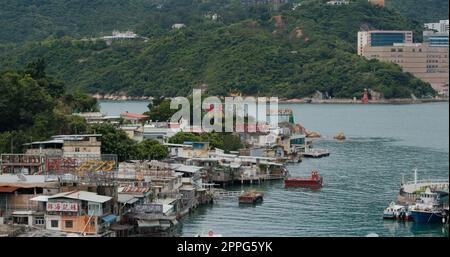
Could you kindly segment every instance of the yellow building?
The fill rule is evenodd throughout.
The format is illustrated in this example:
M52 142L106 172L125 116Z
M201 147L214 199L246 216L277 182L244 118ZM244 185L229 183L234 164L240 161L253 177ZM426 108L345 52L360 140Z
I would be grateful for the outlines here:
M391 46L365 46L362 50L361 55L369 59L376 59L383 61L395 63L402 67L403 71L408 72L426 82L430 83L433 88L439 93L444 95L448 95L449 74L449 60L448 56L449 52L449 47L441 47L431 46L427 44L419 43L409 43L405 44L394 44Z

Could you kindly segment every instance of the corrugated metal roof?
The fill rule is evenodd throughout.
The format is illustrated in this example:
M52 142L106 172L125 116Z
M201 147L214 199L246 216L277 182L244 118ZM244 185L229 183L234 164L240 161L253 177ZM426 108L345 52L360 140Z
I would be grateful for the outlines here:
M140 119L149 118L149 116L147 115L132 113L124 112L126 113L122 113L121 116L124 117L132 118L136 118Z
M16 174L10 175L12 174L3 174L5 175L0 175L0 182L7 183L43 183L47 182L46 180L46 176L42 175L24 175L21 177L25 179L21 180Z
M48 201L48 197L50 196L47 195L41 195L30 199L31 201L35 201L46 202Z
M103 203L108 201L112 199L112 197L107 196L99 195L95 193L84 191L78 191L74 192L64 193L54 195L48 198L49 199L62 198L67 198L71 199L87 201L92 202Z
M64 142L63 140L59 139L52 139L54 140L42 141L37 141L29 143L23 144L26 145L35 145L52 144L63 144Z
M56 188L60 185L55 181L49 181L47 177L42 175L21 175L20 178L16 174L12 175L8 174L4 174L6 175L0 175L0 186L5 186L23 188L32 188L36 187L49 188Z
M118 202L124 204L132 204L138 201L139 200L132 195L126 194L120 194L119 192L118 197Z
M174 166L174 170L178 172L189 173L195 173L201 170L203 168L198 166L181 165L179 166Z
M149 191L150 189L149 187L145 187L131 186L126 186L121 188L120 189L119 187L118 192L127 193L145 193Z

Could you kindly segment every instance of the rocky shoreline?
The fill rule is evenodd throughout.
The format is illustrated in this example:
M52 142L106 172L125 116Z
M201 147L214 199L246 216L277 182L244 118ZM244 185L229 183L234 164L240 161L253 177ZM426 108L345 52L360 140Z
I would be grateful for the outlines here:
M90 95L94 98L98 100L102 100L119 101L149 101L153 99L153 97L147 96L129 96L125 94L103 94L98 93Z
M363 104L361 100L349 99L324 99L304 98L299 99L283 99L279 100L279 104ZM369 100L369 104L415 104L424 103L443 102L447 102L450 100L447 98L425 98L421 99L405 98L400 99L391 99ZM96 93L91 96L98 100L117 101L151 101L154 97L146 96L130 96L123 94L102 94Z
M314 99L287 99L283 100L280 100L279 103L284 104L365 104L361 100L347 99L325 99L327 100L321 99L322 100ZM369 104L415 104L426 103L443 102L447 102L450 100L447 98L428 98L420 99L404 98L402 99L387 99L373 100L369 100Z

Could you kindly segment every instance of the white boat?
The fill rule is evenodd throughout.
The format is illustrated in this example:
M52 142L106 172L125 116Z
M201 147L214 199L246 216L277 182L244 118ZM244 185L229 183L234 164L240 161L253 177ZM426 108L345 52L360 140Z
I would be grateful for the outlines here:
M391 202L389 206L384 210L383 215L383 219L408 221L412 220L411 218L411 214L408 210L408 207L403 205L396 204L395 202Z

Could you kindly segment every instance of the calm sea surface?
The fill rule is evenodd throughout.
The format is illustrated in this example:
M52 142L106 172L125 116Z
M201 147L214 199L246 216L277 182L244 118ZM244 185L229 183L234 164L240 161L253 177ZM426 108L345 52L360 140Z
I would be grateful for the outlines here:
M302 189L284 189L282 181L266 183L259 185L229 188L233 190L254 188L265 192L264 202L260 205L243 207L238 205L237 200L222 200L211 206L199 208L195 213L185 217L179 230L182 236L192 236L212 229L217 233L227 236L365 236L370 233L376 233L381 236L449 236L441 225L425 225L386 221L381 220L382 210L396 197L402 173L408 179L412 179L412 169L416 166L419 171L419 178L449 178L449 103L433 103L433 104L401 105L307 105L298 104L282 105L294 109L296 121L309 129L321 132L325 139L315 141L316 148L328 148L331 153L330 157L319 159L305 159L302 163L289 165L288 169L293 176L309 176L311 169L318 169L324 179L324 187L317 191ZM141 113L147 110L147 102L101 102L102 111L112 115L125 111ZM338 142L331 139L336 133L344 132L349 140L343 142Z

